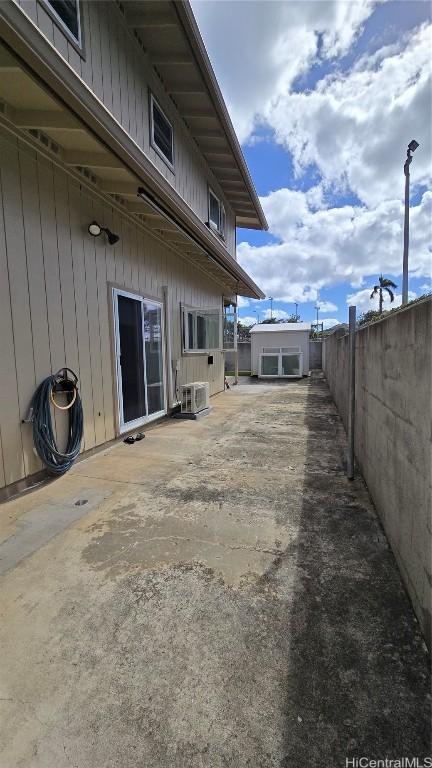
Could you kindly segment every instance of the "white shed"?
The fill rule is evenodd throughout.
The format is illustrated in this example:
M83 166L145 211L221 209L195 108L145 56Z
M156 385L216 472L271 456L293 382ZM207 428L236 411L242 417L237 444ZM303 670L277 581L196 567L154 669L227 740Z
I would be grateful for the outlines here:
M251 328L251 373L259 377L272 378L291 378L309 375L309 339L311 327L311 323L278 323L276 324L257 324Z

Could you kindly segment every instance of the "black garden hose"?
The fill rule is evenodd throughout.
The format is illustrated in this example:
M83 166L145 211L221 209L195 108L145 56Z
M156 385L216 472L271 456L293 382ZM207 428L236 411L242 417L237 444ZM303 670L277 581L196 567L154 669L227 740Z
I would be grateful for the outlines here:
M83 409L77 385L77 378L71 369L63 369L54 375L48 376L38 387L32 399L31 408L33 427L33 439L36 450L41 460L51 475L62 475L70 469L79 454L83 433ZM64 410L68 410L68 438L65 454L59 451L56 442L52 421L51 404ZM73 396L66 407L59 406L54 399L54 394L62 383L69 385L66 391ZM67 370L73 375L74 382L67 378Z

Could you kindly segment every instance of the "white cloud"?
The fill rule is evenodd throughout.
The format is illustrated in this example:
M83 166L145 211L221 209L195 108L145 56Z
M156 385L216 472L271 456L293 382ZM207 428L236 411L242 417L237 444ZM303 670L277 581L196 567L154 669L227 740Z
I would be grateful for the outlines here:
M301 175L308 165L316 165L326 184L353 191L367 206L374 206L385 200L403 197L404 181L402 168L408 142L415 137L420 144L411 166L412 183L429 185L431 178L431 136L430 125L431 103L431 68L430 63L431 25L424 25L408 37L401 49L387 48L370 58L363 58L351 71L330 75L319 81L313 90L294 93L287 91L271 104L266 113L266 121L275 130L277 139L292 153L297 174Z
M323 184L321 183L309 189L305 193L306 199L310 208L314 210L330 207L326 203L324 193Z
M260 140L253 132L261 124L273 131L277 141L291 154L298 179L311 167L320 180L307 193L282 188L261 199L272 233L280 242L258 247L241 241L238 247L239 261L269 296L288 302L316 301L322 288L337 283L349 283L355 288L362 288L366 275L401 274L404 178L402 168L408 142L415 137L420 143L411 166L411 185L418 190L431 183L431 75L430 56L431 26L426 24L399 37L397 41L355 61L348 71L338 66L338 59L350 50L376 5L374 1L346 2L339 0L296 2L229 2L194 0L193 6L241 141ZM432 248L429 241L432 195L429 191L411 211L410 271L415 278L430 274ZM299 90L304 75L325 61L332 72L307 90ZM334 208L334 195L340 197L352 192L361 203Z
M266 309L262 314L262 319L269 319L273 317L278 320L285 320L292 316L293 312L289 312L284 310L275 308L272 312L271 309Z
M357 315L370 310L379 310L379 300L377 295L374 299L370 299L372 288L367 288L348 295L346 301L347 305L355 305L357 309ZM383 309L387 310L395 308L401 305L402 301L402 295L398 293L394 293L394 302L390 302L390 298L386 291L384 291ZM414 292L409 290L408 295L409 300L415 299L418 295Z
M332 284L345 282L360 288L365 276L384 274L400 275L402 266L403 226L403 204L397 200L385 201L372 210L362 206L346 206L314 211L308 204L306 194L286 189L282 189L261 199L272 233L280 238L280 242L257 247L241 241L238 246L239 261L266 293L275 299L290 302L317 301L319 290ZM432 209L432 192L426 192L419 204L411 209L410 271L414 276L429 276L431 263L430 224Z
M239 321L244 325L246 326L250 326L257 323L257 317L247 316L243 316L245 317L239 317Z
M338 310L338 307L333 303L329 301L326 301L318 300L317 304L318 303L320 310L321 313L327 313L334 312Z
M324 318L319 321L323 323L323 329L326 330L340 323L340 321L336 318Z
M194 1L193 7L212 59L235 126L242 142L252 139L256 125L265 124L274 130L277 140L292 153L297 174L301 175L308 165L317 166L325 184L352 190L368 207L389 199L402 199L404 186L402 167L408 142L414 137L421 143L411 167L412 185L430 184L431 133L430 128L431 100L431 25L425 24L372 54L364 54L348 71L333 69L332 73L318 81L313 89L293 92L293 83L315 65L326 61L334 64L338 58L349 51L377 4L372 0L345 2L338 0L291 2L232 2L221 5L220 0ZM224 5L230 12L220 13Z
M238 296L237 301L237 305L239 309L242 308L248 307L250 303L248 299L244 297L240 296Z
M346 53L361 31L364 22L372 12L376 4L375 0L360 0L356 2L341 2L337 0L301 0L286 2L237 2L223 3L219 0L194 0L192 5L240 140L244 142L252 133L255 125L269 115L279 99L289 91L294 81L309 70L319 60L331 60Z

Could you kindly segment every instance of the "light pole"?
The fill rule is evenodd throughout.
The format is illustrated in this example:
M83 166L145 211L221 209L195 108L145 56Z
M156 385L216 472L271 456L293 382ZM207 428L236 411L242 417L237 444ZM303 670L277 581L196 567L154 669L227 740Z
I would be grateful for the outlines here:
M254 312L257 316L257 322L259 325L260 321L260 316L258 310L254 310Z
M316 311L316 332L318 335L318 331L319 313L319 306L318 301L315 307Z
M271 311L270 319L273 319L273 297L269 297L270 303L270 313Z
M299 303L295 302L295 313L296 323L298 319L298 304Z
M412 153L418 148L419 144L414 138L409 144L407 150L407 157L404 164L405 184L405 200L404 223L404 237L403 260L402 298L402 304L406 304L408 301L408 269L409 247L409 194L410 172L409 168L412 161Z

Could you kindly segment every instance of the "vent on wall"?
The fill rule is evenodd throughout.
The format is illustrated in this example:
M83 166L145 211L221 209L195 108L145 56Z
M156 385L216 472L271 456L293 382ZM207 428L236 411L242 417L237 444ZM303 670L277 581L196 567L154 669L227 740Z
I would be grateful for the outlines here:
M59 145L55 142L47 135L38 129L32 128L28 129L28 133L41 144L47 149L57 155L59 154Z
M76 170L83 176L88 180L97 186L98 180L97 178L88 168L80 166L76 166Z
M126 200L122 196L115 193L111 193L111 195L110 195L115 201L121 205L126 208L127 206ZM140 214L139 214L137 215L142 215Z

